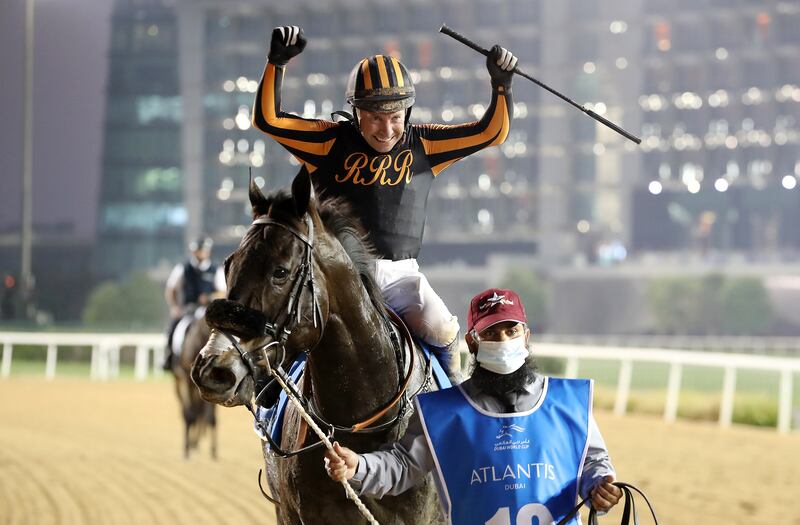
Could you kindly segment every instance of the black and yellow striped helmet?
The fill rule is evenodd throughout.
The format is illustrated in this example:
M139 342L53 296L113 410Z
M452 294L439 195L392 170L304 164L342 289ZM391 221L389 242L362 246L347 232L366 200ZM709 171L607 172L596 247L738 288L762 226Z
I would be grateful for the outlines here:
M409 108L415 103L415 90L409 72L401 62L393 57L385 55L375 55L363 59L354 67L349 76L346 91L346 101L355 107L371 111L386 112L393 112Z

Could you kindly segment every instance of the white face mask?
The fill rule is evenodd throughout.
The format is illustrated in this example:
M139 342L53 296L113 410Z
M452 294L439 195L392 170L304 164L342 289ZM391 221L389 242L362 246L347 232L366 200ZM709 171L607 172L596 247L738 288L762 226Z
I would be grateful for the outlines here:
M516 371L523 365L529 354L526 344L526 338L523 336L503 341L480 341L476 358L480 366L492 372L505 375Z

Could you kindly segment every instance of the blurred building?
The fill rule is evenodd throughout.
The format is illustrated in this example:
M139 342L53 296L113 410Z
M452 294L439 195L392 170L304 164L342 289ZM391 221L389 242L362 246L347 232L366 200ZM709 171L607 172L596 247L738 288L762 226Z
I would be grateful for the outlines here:
M136 269L148 269L162 261L167 264L183 257L187 212L185 203L194 197L185 191L184 163L199 162L191 155L184 155L181 144L185 129L192 125L183 112L185 102L181 95L178 44L178 24L175 9L158 1L120 0L115 3L112 18L101 185L97 224L97 246L95 252L95 267L99 278L120 277Z
M800 250L800 193L796 188L800 170L800 76L800 1L708 1L702 2L651 0L641 26L644 35L643 60L640 66L643 82L638 102L642 112L642 170L634 189L631 244L635 249L679 250L691 246L703 254L713 250L742 252L758 259L796 258Z
M306 117L327 118L342 107L347 72L364 55L380 52L397 56L411 69L419 91L412 118L416 122L460 123L480 117L491 95L483 57L437 31L442 22L488 47L498 41L520 57L519 67L644 139L639 147L521 77L513 85L515 117L507 143L456 163L437 179L430 202L423 260L481 263L487 254L509 252L536 254L544 264L617 259L648 250L735 250L758 254L796 252L800 246L800 189L794 189L800 174L798 136L800 113L800 2L752 0L621 0L617 2L516 0L300 0L279 4L269 1L116 0L98 253L107 273L118 273L180 257L185 239L201 232L211 233L223 252L237 243L249 221L247 195L248 167L266 190L288 184L298 167L282 147L250 127L251 107L274 25L300 25L310 41L305 51L288 65L283 92L283 108Z

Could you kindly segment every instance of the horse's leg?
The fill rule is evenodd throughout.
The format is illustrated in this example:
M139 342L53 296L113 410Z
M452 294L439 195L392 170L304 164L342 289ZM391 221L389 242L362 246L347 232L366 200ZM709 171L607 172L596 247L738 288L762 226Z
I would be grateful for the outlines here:
M216 422L215 405L212 404L208 406L207 410L209 417L209 427L211 443L211 455L212 459L217 460L217 431Z
M179 373L174 373L175 385L175 390L180 404L181 414L184 424L184 458L188 459L189 455L190 423L190 409L191 399L186 395L185 386L186 377Z
M267 444L262 441L262 451L265 462L265 466L266 490L278 503L274 505L277 525L304 525L295 507L294 495L288 485L287 471L284 462L293 460L282 460L272 457Z
M184 436L184 459L188 460L190 455L190 442L191 424L186 416L184 412L184 429L185 427Z

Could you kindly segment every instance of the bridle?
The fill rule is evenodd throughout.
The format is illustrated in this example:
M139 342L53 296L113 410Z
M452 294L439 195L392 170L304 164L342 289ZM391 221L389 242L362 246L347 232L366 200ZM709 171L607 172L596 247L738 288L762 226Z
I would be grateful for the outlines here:
M272 322L267 322L264 329L265 335L269 335L283 347L302 314L301 297L303 291L307 286L311 293L314 327L317 328L317 318L322 325L322 314L317 294L313 271L313 253L314 231L313 221L307 212L303 217L307 227L307 235L288 225L268 217L257 217L251 225L279 226L289 232L304 244L303 261L300 266L285 302L276 319ZM305 349L306 354L311 349Z
M263 374L259 373L259 362L263 359L269 375L277 374L317 424L324 428L329 439L337 432L350 433L375 433L388 430L404 418L410 405L410 399L429 384L432 372L430 359L426 359L425 379L413 396L408 396L408 387L414 371L415 349L412 337L405 325L393 311L387 309L391 323L395 328L389 330L397 358L400 380L398 391L389 402L366 419L349 427L328 422L317 410L312 400L307 399L297 388L284 367L287 354L286 343L302 315L302 293L307 289L311 292L312 312L314 327L322 327L323 319L313 269L314 225L310 216L307 212L303 217L308 233L304 234L293 227L268 217L257 217L251 225L277 226L289 232L305 246L302 260L285 301L274 320L265 322L263 335L272 337L272 342L250 350L244 350L233 336L223 330L219 330L232 343L247 367L258 391L255 399L256 405L274 382L274 378L264 380ZM253 413L257 425L276 456L286 458L323 446L322 440L291 452L283 450L272 438L270 433L251 405L246 403L247 408ZM280 357L274 366L270 362L266 350L276 345ZM390 420L373 426L373 424L399 404L399 410ZM406 347L410 356L407 375L403 376L405 365L403 355ZM309 357L316 344L302 350Z

